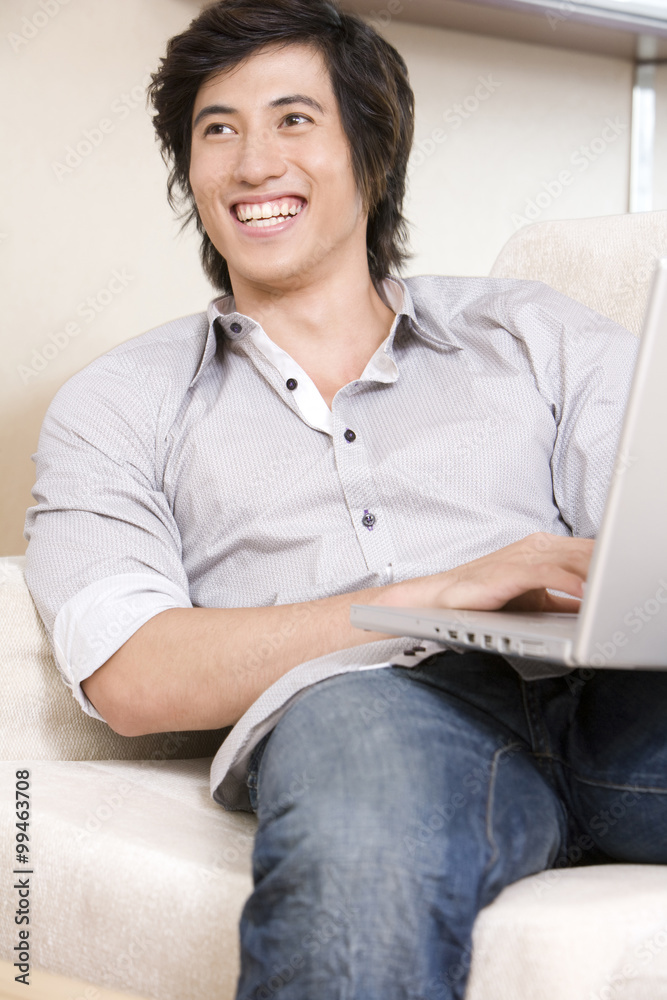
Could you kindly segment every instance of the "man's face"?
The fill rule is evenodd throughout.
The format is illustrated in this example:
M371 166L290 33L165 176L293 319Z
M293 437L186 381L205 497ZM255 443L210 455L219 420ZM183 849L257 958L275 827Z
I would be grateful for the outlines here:
M213 77L199 88L193 112L190 181L202 222L211 241L226 260L235 289L246 282L264 288L276 287L295 288L324 276L352 259L357 267L361 247L365 259L367 217L353 175L349 147L324 59L318 50L305 44L293 44L281 49L271 45L255 53L244 62Z

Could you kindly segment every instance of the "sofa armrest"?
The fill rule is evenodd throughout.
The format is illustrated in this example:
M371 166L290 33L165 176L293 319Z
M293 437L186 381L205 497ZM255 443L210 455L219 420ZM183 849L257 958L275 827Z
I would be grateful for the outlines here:
M131 737L119 736L107 724L85 714L62 679L45 629L26 584L24 574L25 556L0 557L0 707L0 759L9 760L187 759L214 755L232 728Z

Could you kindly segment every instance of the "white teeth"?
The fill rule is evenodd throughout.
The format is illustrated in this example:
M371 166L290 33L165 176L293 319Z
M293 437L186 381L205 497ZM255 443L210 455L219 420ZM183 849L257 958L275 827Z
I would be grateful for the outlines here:
M303 207L300 203L298 206L285 201L281 203L276 202L274 203L252 204L244 205L240 204L236 206L236 213L239 220L246 223L253 221L270 220L274 218L283 219L288 216L294 216L300 213Z
M271 227L278 225L285 221L283 217L273 217L269 219L261 219L257 220L253 219L246 222L245 225L255 227L263 227L261 228Z

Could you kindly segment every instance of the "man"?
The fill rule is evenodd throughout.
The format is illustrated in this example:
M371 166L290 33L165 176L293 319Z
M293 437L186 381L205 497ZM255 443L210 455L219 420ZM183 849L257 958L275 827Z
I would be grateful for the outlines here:
M579 604L603 504L637 345L630 333L539 283L470 278L397 278L405 256L402 199L413 130L413 99L402 57L362 21L321 0L221 0L172 41L150 88L174 201L180 191L201 233L203 265L221 294L203 314L176 321L120 345L66 382L48 408L37 455L36 505L26 514L27 578L66 681L84 709L124 735L233 726L212 765L211 792L225 808L255 809L259 820L253 858L255 888L242 913L239 999L271 996L278 975L284 999L464 997L474 918L509 882L565 861L665 861L665 748L661 718L667 675L627 671L527 680L500 656L465 654L350 627L350 604L570 610ZM631 787L633 803L604 834L591 820Z

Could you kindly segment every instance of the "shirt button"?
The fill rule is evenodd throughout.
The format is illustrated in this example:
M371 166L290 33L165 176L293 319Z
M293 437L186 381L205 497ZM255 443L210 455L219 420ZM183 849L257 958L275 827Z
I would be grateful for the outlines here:
M232 323L230 327L231 331L238 334L238 333L242 332L242 327L239 323L235 322L233 323Z
M349 442L353 442L356 438L356 434L351 429L347 429L344 434L345 439Z
M293 378L289 378L286 383L287 388L290 390L295 390L298 385L298 384L297 380Z
M375 515L366 511L362 518L362 522L364 526L368 528L372 528L376 521Z

